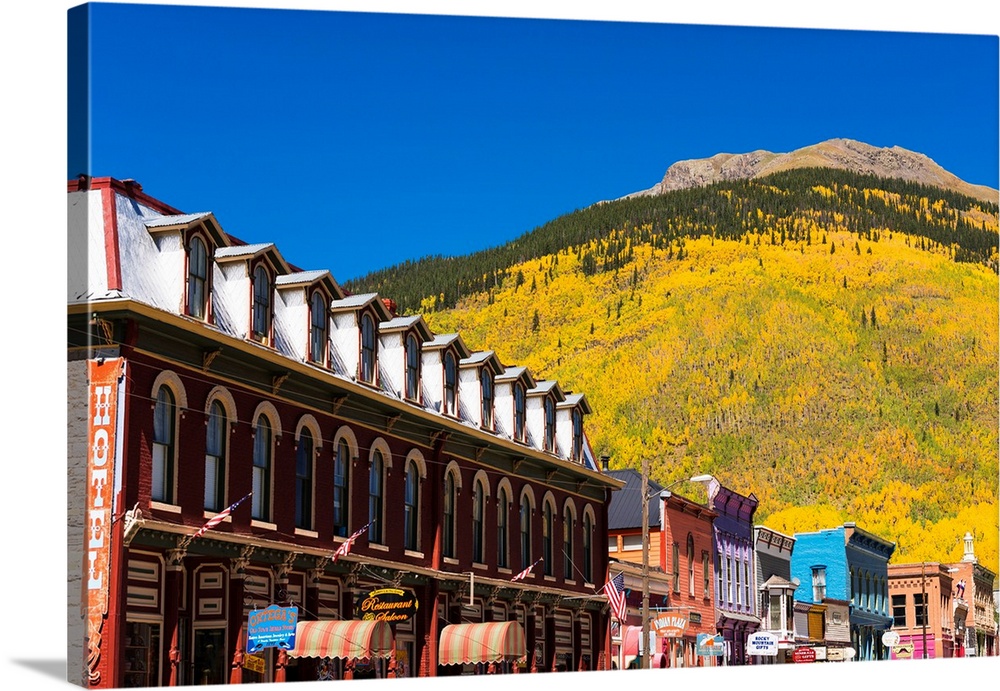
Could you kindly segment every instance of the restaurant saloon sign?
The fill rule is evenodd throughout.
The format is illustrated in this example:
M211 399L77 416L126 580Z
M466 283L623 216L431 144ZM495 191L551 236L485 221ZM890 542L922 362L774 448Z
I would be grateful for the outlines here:
M359 595L355 608L356 616L362 620L384 621L390 623L405 621L414 615L418 608L418 603L412 591L396 588L382 588Z

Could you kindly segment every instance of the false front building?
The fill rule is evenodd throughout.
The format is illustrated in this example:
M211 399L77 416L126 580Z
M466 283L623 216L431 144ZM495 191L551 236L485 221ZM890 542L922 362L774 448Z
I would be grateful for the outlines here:
M119 687L378 676L593 669L607 663L607 601L599 592L607 573L607 505L620 484L597 468L582 423L591 408L586 398L467 345L458 334L434 334L420 315L397 316L391 303L375 294L347 295L326 270L301 270L287 262L274 244L244 244L224 231L213 213L185 214L149 196L133 181L82 178L69 183L70 267L68 306L69 414L70 680L88 687ZM297 608L297 647L247 650L247 618L273 604ZM361 610L380 589L409 606L390 618ZM463 645L454 645L456 626L465 624Z

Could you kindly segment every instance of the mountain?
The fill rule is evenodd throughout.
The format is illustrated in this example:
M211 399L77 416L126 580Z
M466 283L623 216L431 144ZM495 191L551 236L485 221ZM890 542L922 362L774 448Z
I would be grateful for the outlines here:
M587 431L596 453L610 455L612 468L635 467L649 457L653 478L664 484L705 472L760 499L759 521L790 534L851 521L898 544L893 561L958 561L962 555L961 535L971 530L982 562L998 570L998 447L1000 295L997 204L935 185L826 166L797 168L610 201L563 215L499 247L460 258L425 257L348 284L349 291L373 290L397 300L403 312L422 312L435 333L459 332L472 348L490 347L505 364L525 365L538 377L558 380L564 388L584 393L594 409ZM698 488L679 485L677 491L697 497Z
M660 182L649 189L628 195L628 197L661 194L667 191L732 180L758 178L780 171L813 167L835 168L884 177L897 178L946 189L987 202L997 203L998 191L986 186L969 184L942 168L927 156L896 146L889 148L879 148L852 139L837 138L795 150L789 153L774 153L762 150L741 154L720 153L709 158L680 161L671 165Z

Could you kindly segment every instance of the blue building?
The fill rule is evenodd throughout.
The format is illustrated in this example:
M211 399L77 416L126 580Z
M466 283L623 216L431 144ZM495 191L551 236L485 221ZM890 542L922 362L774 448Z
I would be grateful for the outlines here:
M892 620L888 612L888 564L896 544L860 529L851 521L839 527L812 532L795 534L795 546L791 562L791 574L800 584L795 596L797 601L820 604L827 599L848 601L850 605L849 613L851 642L857 660L888 659L888 650L881 643L881 634L892 627Z

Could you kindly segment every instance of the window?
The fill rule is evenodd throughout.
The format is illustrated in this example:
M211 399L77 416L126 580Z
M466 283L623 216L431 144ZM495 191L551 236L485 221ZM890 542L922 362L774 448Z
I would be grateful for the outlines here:
M227 425L225 409L219 401L213 401L210 407L206 427L205 485L204 508L211 511L221 511L225 505L226 483L225 463L227 432Z
M742 584L740 562L737 558L735 565L735 601L737 605L742 605Z
M322 293L317 291L312 294L310 313L311 320L310 339L310 360L321 365L326 363L327 341L327 329L328 321L326 301Z
M188 257L187 314L198 319L205 319L207 314L208 278L208 267L206 246L199 236L193 236L189 244Z
M572 419L573 447L572 451L574 460L582 460L583 455L582 451L583 445L583 424L582 426L583 416L582 411L578 408L574 408L572 412Z
M172 391L166 386L161 386L157 392L154 410L154 421L152 456L152 500L173 503L174 497L175 430L176 412L175 400Z
M865 597L864 606L869 609L872 609L873 605L873 598L872 579L870 573L866 573L865 580Z
M253 288L252 336L255 340L266 342L270 332L271 300L271 288L269 274L263 266L258 266L254 271Z
M546 397L544 403L545 426L544 433L544 450L551 452L555 450L555 405L554 400L550 397Z
M893 626L896 628L906 628L906 594L891 595Z
M273 437L272 428L268 419L263 415L258 418L255 426L254 439L252 478L252 518L266 521L270 519L270 500L272 457L273 451L272 441Z
M927 597L927 593L915 593L913 596L915 619L914 626L919 627L928 625L928 618Z
M477 563L483 563L484 559L484 489L481 481L477 480L474 485L473 498L473 561Z
M749 608L752 602L751 595L752 585L750 577L750 570L749 572L750 565L749 561L743 561L744 571L744 580L745 594L744 603Z
M563 524L563 542L564 564L564 579L569 580L573 580L573 546L572 542L573 522L573 517L569 505L564 509Z
M716 600L718 604L722 603L724 595L724 565L721 552L716 552L716 578L717 582L716 587Z
M374 320L370 314L366 313L362 316L361 323L361 365L360 376L361 380L367 383L375 383L376 347L376 341L375 324Z
M825 567L821 566L813 566L812 572L813 602L817 603L821 602L826 596Z
M492 373L488 369L484 367L480 374L482 394L482 427L490 431L494 430L493 410L494 406L493 377Z
M303 428L300 434L296 451L296 528L311 529L312 525L312 499L314 444L311 432L307 429Z
M514 440L523 442L525 439L525 390L522 383L516 382L514 386Z
M769 627L772 631L782 630L782 615L781 617L782 596L780 592L776 593L771 590L768 615Z
M672 571L673 591L676 593L680 593L680 576L679 553L679 546L677 543L673 543L672 548Z
M703 550L702 555L702 569L703 591L703 597L707 599L710 597L710 585L709 552Z
M446 557L455 557L455 515L457 496L453 472L447 472L445 476L444 486L443 509L443 537L442 554Z
M583 574L585 582L589 583L593 583L593 570L592 566L593 560L592 543L593 523L590 514L584 514L583 537Z
M687 547L686 551L688 571L689 596L694 597L695 595L695 580L694 576L695 568L694 563L695 553L693 536L689 534L687 538Z
M497 566L503 568L508 567L508 527L509 497L505 487L500 487L498 494L497 517L498 550L497 555Z
M726 602L731 605L734 599L733 588L733 565L731 556L727 555L726 558Z
M444 413L451 416L456 416L457 404L457 367L456 358L453 352L449 351L445 353L444 364L444 392L445 398Z
M414 551L418 550L419 485L419 470L415 461L411 460L407 462L404 480L404 545L405 549Z
M349 473L351 454L349 444L344 438L338 442L334 465L333 509L334 513L333 524L333 532L336 537L348 537L348 501Z
M384 460L381 450L375 449L372 454L369 476L369 520L371 524L368 535L370 543L383 544L383 529L382 525L384 489Z
M545 575L553 576L553 513L551 504L546 501L543 505L543 521L542 525L543 539L543 563Z
M405 384L406 388L405 395L408 400L419 400L419 375L420 349L418 341L414 334L408 334L406 341L406 380Z
M531 508L529 499L527 495L522 497L520 507L520 537L521 567L526 568L531 562L531 541L530 528Z

